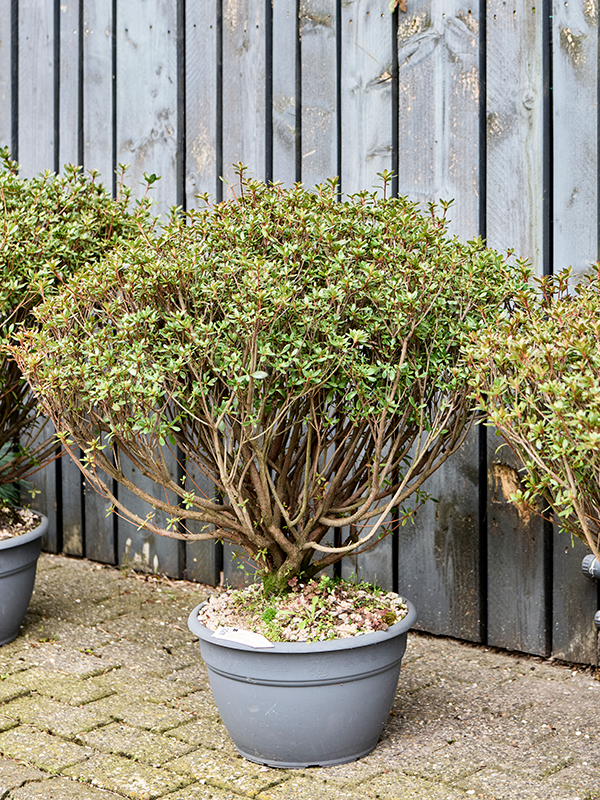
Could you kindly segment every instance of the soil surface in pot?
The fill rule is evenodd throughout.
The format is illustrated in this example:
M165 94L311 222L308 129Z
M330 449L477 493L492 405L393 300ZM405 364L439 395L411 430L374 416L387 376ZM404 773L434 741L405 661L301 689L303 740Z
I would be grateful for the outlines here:
M16 508L0 501L0 541L6 540L33 530L40 525L41 520L39 516L29 509L25 508Z
M235 589L211 596L198 615L199 621L212 631L221 627L229 627L247 630L261 634L273 642L308 642L344 638L385 630L405 616L408 610L403 600L396 593L383 591L368 584L335 580L323 575L320 580L301 581L296 578L290 581L290 591L284 595L266 597L261 584L256 584L244 589Z

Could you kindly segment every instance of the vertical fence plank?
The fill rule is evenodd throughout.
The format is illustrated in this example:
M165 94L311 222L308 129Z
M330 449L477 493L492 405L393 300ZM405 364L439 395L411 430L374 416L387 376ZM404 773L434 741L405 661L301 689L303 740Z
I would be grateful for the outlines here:
M112 0L84 0L84 11L83 73L84 77L83 98L83 161L86 169L97 170L104 185L110 190L112 186L114 169L113 136L114 113L113 102L113 72L112 67L113 35Z
M265 170L265 46L264 3L260 0L223 0L223 172L226 179L237 190L237 181L231 165L241 162L249 166L249 172L253 177L264 178ZM232 196L230 190L225 188L224 197Z
M555 272L572 264L575 273L585 272L598 257L598 182L597 178L598 156L598 117L597 94L598 70L598 5L581 0L571 0L567 3L555 1L553 12L553 87L554 202L553 215L554 241L554 266Z
M598 69L598 11L596 5L579 0L571 0L568 4L556 1L553 10L553 138L554 160L553 234L554 248L553 259L555 272L572 264L576 281L598 257L598 136L598 107L597 103ZM579 540L572 543L569 535L555 527L553 561L553 655L574 662L597 663L598 655L593 617L598 605L597 584L581 574L581 561L586 550Z
M116 25L117 71L116 132L118 162L130 165L129 182L138 194L143 193L144 173L154 173L161 179L150 192L156 202L154 213L165 214L177 201L177 17L176 0L131 0L125 4L119 4ZM118 558L140 569L179 576L183 557L183 545L179 541L157 536L145 530L139 530L129 522L118 519ZM119 498L140 517L145 518L152 508L124 488L119 487ZM129 477L139 486L162 497L163 492L125 460ZM168 466L176 480L177 465L174 455L167 454ZM166 515L157 511L156 516L159 525L166 525Z
M336 75L335 0L300 0L302 50L301 63L302 97L302 181L306 188L310 188L337 174L337 126Z
M42 540L42 546L44 550L54 553L58 552L60 535L58 529L57 508L56 462L52 462L44 468L35 472L28 482L30 484L27 488L32 490L30 498L26 489L22 491L22 499L35 510L39 511L48 518L48 529ZM54 434L54 427L50 421L39 420L43 430L39 438L40 442Z
M217 188L216 146L217 138L217 1L212 0L207 4L186 4L185 36L186 48L185 74L186 78L186 206L189 210L199 205L196 195L207 192L214 198ZM186 578L215 586L219 581L222 557L222 545L211 541L185 543ZM213 497L214 489L204 477L193 473L190 478L194 485L186 487ZM205 525L189 521L186 526L192 533L200 533Z
M22 174L27 177L54 167L55 126L54 45L54 0L27 1L19 4L19 65L19 99L18 159L23 169Z
M423 204L441 199L456 201L450 212L452 232L466 240L478 234L479 85L477 9L456 0L444 3L435 0L409 4L407 15L399 14L398 37L399 90L399 151L398 155L399 193ZM414 524L408 523L399 533L399 590L417 603L419 610L419 625L426 630L479 641L481 634L481 607L479 593L479 573L477 439L473 431L462 449L443 465L423 488L439 503L429 502L417 512Z
M80 33L79 4L78 0L69 0L60 4L59 18L60 30L59 100L59 134L58 165L60 170L66 163L81 166L80 139L80 82L79 43ZM60 462L58 474L60 478L62 537L62 549L66 554L80 556L84 555L82 493L82 477L79 468L69 456L65 455Z
M487 237L489 245L503 251L513 246L517 254L531 259L536 270L541 272L544 242L543 198L544 194L543 175L543 16L540 9L520 0L508 5L496 0L489 0L487 19ZM542 519L536 516L524 517L508 500L511 490L518 487L517 465L506 448L497 451L500 440L491 434L488 452L489 478L488 529L489 601L488 642L494 645L547 655L549 630L546 612L548 604L547 546Z
M296 63L295 59L297 27L296 0L273 0L273 63L272 67L273 83L273 180L282 182L289 187L296 181L296 171L297 122L296 117Z
M154 208L156 213L163 214L177 202L177 31L176 0L132 0L118 5L117 28L117 161L130 166L129 181L141 195L143 191L144 173L155 174L161 178L150 194L157 202Z
M216 86L217 34L217 8L216 0L207 3L199 4L186 4L186 198L187 209L197 206L196 194L208 192L214 197L216 190L217 91Z
M596 581L582 574L581 563L588 550L580 540L571 538L565 531L556 529L554 537L553 570L553 612L552 653L555 658L578 663L599 664L597 642L598 636L594 623L594 616L598 608L598 585Z
M343 151L341 184L345 195L365 189L372 189L379 181L376 174L392 168L392 108L391 95L392 73L392 45L391 36L392 16L386 7L378 0L350 0L342 5L342 88L341 103Z
M68 2L61 2L59 15L60 29L59 101L59 144L58 165L60 170L67 163L79 166L79 134L80 129L79 108L80 71L79 66L79 0L68 0Z
M11 146L12 118L12 97L11 93L12 73L11 60L12 56L11 47L12 27L11 0L0 0L0 147Z
M341 33L341 54L342 72L341 95L342 147L342 163L341 186L345 196L364 189L371 190L380 182L376 174L392 167L392 103L391 94L392 48L391 34L392 14L376 0L352 0L342 6ZM375 548L360 556L348 556L342 563L342 576L375 581L385 589L393 589L392 543L389 537L377 544ZM342 540L347 533L342 530Z

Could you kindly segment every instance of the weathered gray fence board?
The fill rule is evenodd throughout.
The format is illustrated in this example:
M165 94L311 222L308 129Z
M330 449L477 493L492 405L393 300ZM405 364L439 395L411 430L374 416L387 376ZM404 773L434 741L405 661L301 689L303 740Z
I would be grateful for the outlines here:
M161 180L150 189L157 213L165 214L169 207L177 203L177 31L176 3L159 0L134 0L118 6L116 25L117 71L117 104L116 113L118 162L130 165L128 182L139 196L143 191L144 173L156 174ZM174 540L157 537L145 530L139 530L126 520L118 519L118 559L148 571L160 570L172 575L179 574L182 544ZM152 510L148 505L124 488L119 487L119 496L142 519ZM129 464L128 476L147 491L152 491L152 483ZM175 457L167 455L169 470L176 474ZM155 512L160 525L166 524L166 515ZM140 81L132 81L132 75L142 76Z
M414 524L409 523L399 531L399 591L413 601L420 610L417 624L421 629L436 633L444 633L473 641L480 641L481 602L479 588L478 508L478 474L476 458L468 458L465 454L476 454L476 432L472 431L463 451L458 453L423 487L437 502L430 500L417 511Z
M548 627L547 609L549 588L546 580L543 521L538 515L518 508L507 500L519 487L518 463L507 446L496 452L501 440L490 433L488 440L489 487L488 504L488 605L488 644L548 656Z
M554 657L574 662L598 664L597 635L594 623L594 616L598 607L598 582L582 574L581 563L588 550L578 539L572 540L566 532L555 528L553 560L553 614L552 649Z
M597 86L598 54L598 11L596 5L579 0L572 0L568 3L555 2L553 13L553 83L554 193L554 267L556 271L572 264L576 273L588 270L591 260L597 259L598 247L597 203L598 125Z
M80 166L79 161L79 89L80 85L79 64L79 2L75 0L69 0L61 3L59 9L60 41L59 85L59 141L58 164L59 168L68 163Z
M111 504L104 498L90 485L86 482L84 486L84 506L85 514L84 518L85 532L85 554L87 558L105 563L114 564L118 563L118 557L115 551L115 538L114 533L115 519L109 511ZM104 482L111 480L100 470L99 477Z
M186 91L186 176L185 195L187 208L195 208L198 203L194 195L207 192L214 198L217 186L216 149L217 128L216 124L217 108L216 70L217 56L217 4L215 0L209 2L186 4L186 58L185 69Z
M487 16L487 241L491 246L504 251L513 246L518 255L530 258L538 272L542 272L544 226L543 213L543 102L542 35L543 15L522 0L508 6L499 1L490 3ZM547 652L547 585L544 574L544 526L538 517L522 516L508 500L510 485L516 488L514 466L505 447L497 454L498 439L489 430L488 465L489 478L488 529L488 640L491 644L543 654Z
M351 0L343 5L341 30L342 64L341 106L343 147L341 184L344 194L372 188L381 183L376 174L392 168L392 109L391 94L392 72L392 40L391 31L392 17L378 0Z
M82 476L78 466L69 455L65 455L61 458L60 465L61 486L62 542L63 550L66 554L80 556L84 556L82 492Z
M54 96L54 0L29 0L19 3L19 15L18 36L19 40L18 87L19 114L21 119L27 119L27 124L19 125L18 142L18 160L26 177L55 167Z
M223 0L223 109L227 111L223 116L223 175L237 192L237 180L231 165L241 162L249 166L252 177L265 178L265 76L264 3L260 0ZM224 197L231 197L231 191L225 186Z
M478 195L479 122L477 12L456 0L451 3L436 2L411 4L407 15L400 14L398 42L399 81L399 193L422 203L443 199L456 201L449 213L453 232L466 240L478 234ZM477 437L473 432L466 444L423 487L438 503L429 503L418 511L414 524L408 524L399 532L399 589L420 605L419 625L426 630L443 632L475 641L480 639L481 608L479 567Z
M112 4L111 0L87 0L84 4L83 93L83 166L87 169L94 169L98 171L102 182L110 192L113 181L113 175L116 164L113 164L113 127L114 115L113 100L112 37L113 31Z
M302 90L302 181L307 189L337 174L337 132L335 10L335 0L301 0L301 41L302 45L301 68Z
M273 0L273 65L272 69L273 83L273 180L284 182L284 186L290 186L296 181L296 64L295 60L297 20L296 13L296 0Z
M490 0L487 17L487 240L490 246L503 250L513 247L517 255L531 259L536 270L542 272L543 232L543 129L542 14L529 3L519 0L509 5L499 0Z
M12 75L11 62L12 58L11 43L11 0L0 0L0 122L0 147L11 146L12 118L12 108L11 87Z
M118 5L116 28L117 36L117 115L117 162L129 165L129 183L140 195L143 191L144 173L155 173L161 181L152 188L151 195L157 202L154 210L163 215L177 200L177 21L175 0L130 0Z
M597 99L598 59L598 30L597 7L582 0L570 0L569 4L555 1L553 9L553 86L554 193L553 202L554 248L553 263L555 272L572 264L575 277L589 269L589 264L598 257L598 178L598 110ZM569 536L555 527L553 561L553 586L552 639L554 656L578 662L597 662L596 635L593 619L598 603L598 590L595 581L582 578L580 564L586 549L578 540L572 548Z
M58 552L57 508L56 463L51 462L47 467L36 472L29 481L32 489L31 503L34 508L48 517L48 529L42 540L42 548L53 553ZM44 422L43 427L43 432L39 440L51 436L55 430L51 422ZM30 485L25 489L21 489L23 499L27 504L29 500L27 495Z
M157 535L145 529L138 530L134 524L120 517L118 523L118 563L125 563L139 570L149 572L160 572L174 576L180 575L182 571L184 545L182 541ZM172 515L159 510L153 510L151 506L123 487L119 486L119 500L129 509L143 519L150 514L157 525L166 528L168 520ZM127 458L123 456L122 463L124 472L134 483L148 493L153 493L165 501L165 489L156 488L151 481L140 473ZM168 461L168 468L173 479L177 480L175 459L171 457ZM169 493L169 501L175 506L176 498Z

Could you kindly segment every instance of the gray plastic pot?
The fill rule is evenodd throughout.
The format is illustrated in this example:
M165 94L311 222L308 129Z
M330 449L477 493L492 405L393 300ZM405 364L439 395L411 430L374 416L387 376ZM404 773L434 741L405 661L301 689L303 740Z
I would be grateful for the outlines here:
M34 585L37 563L41 550L41 539L48 527L48 519L39 513L41 520L40 526L31 531L0 542L0 646L8 643L16 638L29 604Z
M385 631L332 641L309 643L277 643L270 649L256 649L234 642L212 638L212 632L198 621L197 616L201 605L193 610L188 621L189 629L199 637L202 656L207 666L212 690L220 715L239 753L249 760L273 767L300 768L340 764L362 758L375 748L389 714L397 686L401 661L406 647L407 632L416 620L415 607L408 602L409 611L406 617Z

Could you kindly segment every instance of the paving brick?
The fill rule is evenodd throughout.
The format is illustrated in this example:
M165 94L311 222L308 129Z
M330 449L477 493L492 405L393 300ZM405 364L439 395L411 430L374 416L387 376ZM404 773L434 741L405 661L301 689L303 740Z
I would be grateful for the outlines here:
M178 672L171 673L165 678L158 678L146 674L141 681L139 674L125 666L121 669L112 671L104 675L89 679L90 683L108 692L114 692L126 695L133 702L146 701L156 703L166 703L196 691L198 686L185 680L180 679Z
M289 770L273 769L247 761L237 754L229 756L219 752L198 749L169 763L168 768L173 771L190 776L198 780L217 787L245 794L253 797L271 786L287 780L291 774Z
M23 666L39 666L53 669L83 678L101 674L119 666L119 662L115 659L105 656L95 654L94 656L81 653L79 649L70 647L64 644L47 642L33 646L27 644L22 647Z
M163 768L159 769L125 758L113 755L101 754L62 770L65 775L90 783L94 786L116 792L132 800L152 800L172 792L189 784L193 780L185 775L173 773Z
M158 767L193 750L195 746L170 737L160 735L131 726L115 722L96 730L82 734L77 738L81 742L103 752L124 756Z
M18 762L9 760L4 758L0 758L0 797L4 797L5 793L22 785L29 781L41 780L45 777L44 773L34 768L22 764Z
M82 705L112 694L113 692L109 685L96 682L92 679L86 679L41 667L35 667L12 676L4 682L0 683L0 701L2 697L3 684L10 682L15 688L21 687L21 695L33 690L39 695L56 699L75 705Z
M3 714L17 722L33 725L66 738L70 738L83 731L88 731L98 726L109 723L112 718L106 711L94 705L79 708L44 697L30 696L17 699L3 706Z
M107 714L111 719L128 723L141 728L155 732L163 732L189 721L194 718L191 714L168 706L150 702L141 702L124 694L118 694L95 702L87 707L99 714Z
M30 726L21 725L0 733L0 753L6 757L21 760L45 770L58 771L87 758L92 755L92 750L67 741Z
M193 655L178 651L175 656L162 648L143 645L123 640L94 650L95 654L102 660L117 664L127 664L130 669L134 670L141 676L148 674L161 677L188 666L194 661Z
M168 621L152 616L148 619L142 616L127 616L107 621L103 627L117 637L126 639L139 644L160 648L174 649L193 641L195 637L189 630L185 618L176 616L174 621Z
M91 787L78 781L71 780L63 777L47 777L42 782L28 783L20 788L13 791L6 800L114 800L115 796L113 793Z

